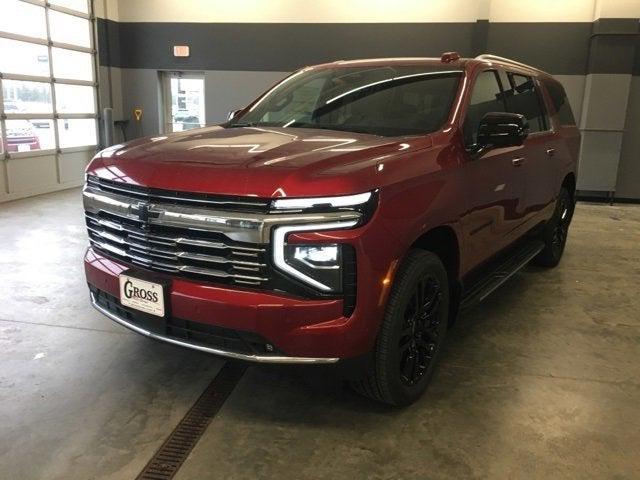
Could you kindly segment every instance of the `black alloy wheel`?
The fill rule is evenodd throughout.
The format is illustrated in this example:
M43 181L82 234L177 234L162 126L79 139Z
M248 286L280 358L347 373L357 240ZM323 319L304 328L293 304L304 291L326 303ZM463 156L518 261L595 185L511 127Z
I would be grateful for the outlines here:
M428 370L430 363L433 359L439 342L439 326L440 322L439 307L442 297L442 290L438 279L433 275L420 280L415 286L413 294L404 313L404 325L400 335L399 347L400 357L400 371L402 381L408 386L416 385Z
M545 243L545 247L534 259L535 264L546 267L555 267L560 261L564 252L574 209L574 201L566 188L562 187L559 193L553 218L548 221L542 233L542 239Z
M352 384L356 391L377 401L397 406L404 406L415 402L426 389L433 371L447 331L449 308L449 280L447 272L440 258L432 252L416 249L410 251L400 266L396 274L371 359L364 375Z
M569 206L570 199L566 196L562 195L558 200L558 218L553 229L553 233L551 243L554 252L557 256L561 255L566 243L570 221L570 204Z

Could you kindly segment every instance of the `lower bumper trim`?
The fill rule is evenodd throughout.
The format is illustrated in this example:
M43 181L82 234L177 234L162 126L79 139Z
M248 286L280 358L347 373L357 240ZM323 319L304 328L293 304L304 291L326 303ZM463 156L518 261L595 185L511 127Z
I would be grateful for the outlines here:
M101 313L117 323L137 333L153 339L188 348L228 358L259 363L292 364L330 364L338 362L340 358L306 357L274 356L245 354L218 349L195 343L173 338L152 332L131 323L99 305L93 292L91 292L91 302L93 307Z

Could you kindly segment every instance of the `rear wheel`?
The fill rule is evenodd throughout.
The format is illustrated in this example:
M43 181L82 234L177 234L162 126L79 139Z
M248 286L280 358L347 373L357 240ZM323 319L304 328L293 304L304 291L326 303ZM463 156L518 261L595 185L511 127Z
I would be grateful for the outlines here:
M374 350L374 358L364 378L353 383L354 388L359 392L375 400L394 405L407 405L418 399L427 387L447 330L447 320L449 308L449 285L447 273L440 259L433 253L420 250L412 250L402 264L395 280Z
M545 243L545 247L534 259L534 263L546 267L555 267L560 262L565 248L569 227L573 216L574 204L568 190L564 187L562 187L556 203L556 209L553 217L547 224L544 229L542 239Z

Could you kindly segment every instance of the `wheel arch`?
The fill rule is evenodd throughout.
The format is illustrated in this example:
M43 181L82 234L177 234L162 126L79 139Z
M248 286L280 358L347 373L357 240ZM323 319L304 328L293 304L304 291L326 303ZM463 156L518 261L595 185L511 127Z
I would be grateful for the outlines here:
M462 285L460 281L460 254L461 252L459 239L455 231L451 226L446 225L442 225L429 230L416 239L411 246L412 249L420 249L432 252L438 256L443 263L449 278L450 295L449 320L449 325L453 324L457 318L459 303L462 292Z
M423 234L412 243L411 249L420 249L429 251L437 255L442 261L449 276L450 280L457 280L459 276L460 260L460 246L457 235L454 229L447 225L443 225L431 229Z

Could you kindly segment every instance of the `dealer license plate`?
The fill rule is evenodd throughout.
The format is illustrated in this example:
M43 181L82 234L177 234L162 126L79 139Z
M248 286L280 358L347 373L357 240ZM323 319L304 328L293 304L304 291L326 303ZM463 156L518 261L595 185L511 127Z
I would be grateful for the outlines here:
M160 284L142 280L137 278L126 275L119 275L120 295L120 300L122 305L127 307L160 317L165 315L164 295L163 286Z

